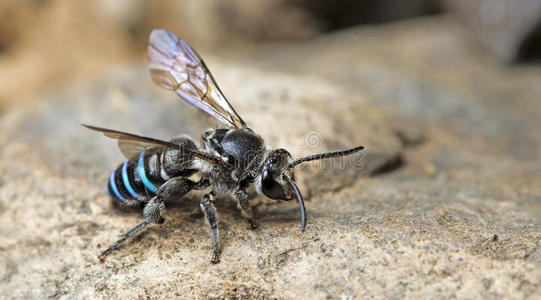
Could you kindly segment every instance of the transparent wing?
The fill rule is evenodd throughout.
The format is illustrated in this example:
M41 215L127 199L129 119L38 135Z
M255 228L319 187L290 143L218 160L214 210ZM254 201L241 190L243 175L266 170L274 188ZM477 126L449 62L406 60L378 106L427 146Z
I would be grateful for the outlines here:
M156 29L150 34L149 43L149 65L152 79L157 85L174 91L183 99L193 105L206 112L230 127L241 128L246 127L245 123L230 104L224 96L217 85L212 75L199 55L183 40L178 37L174 34L164 29Z
M184 151L187 158L195 158L203 160L213 164L218 164L228 166L228 164L218 157L206 153L169 142L157 139L146 137L124 132L82 124L86 128L102 133L106 136L118 140L119 148L123 144L124 151L121 147L121 150L126 157L130 159L133 155L129 156L125 155L138 149L140 151L150 147L163 146Z
M143 151L153 147L155 147L155 145L154 144L142 142L123 139L117 139L117 143L120 150L123 155L128 159L129 159L139 154Z
M125 158L130 159L134 157L139 155L143 151L147 151L152 148L156 148L155 144L129 140L123 139L117 139L117 144L121 152ZM194 160L193 156L190 154L183 156L177 161L175 161L175 168L186 168L190 167Z

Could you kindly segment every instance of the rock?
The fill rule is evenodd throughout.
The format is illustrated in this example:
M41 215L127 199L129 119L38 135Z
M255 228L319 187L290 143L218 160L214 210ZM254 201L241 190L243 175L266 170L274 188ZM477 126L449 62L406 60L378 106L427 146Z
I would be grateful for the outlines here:
M144 65L111 71L99 81L79 82L32 107L20 107L6 112L0 120L0 248L0 293L18 298L73 297L133 298L138 297L231 298L364 298L433 297L532 298L541 292L541 218L541 175L538 102L540 71L536 69L502 69L480 59L469 47L467 35L449 19L428 19L380 28L356 29L301 44L281 45L281 55L273 54L272 45L241 53L247 65L241 66L210 57L206 59L221 87L242 117L273 146L289 148L295 156L363 144L367 151L350 165L310 165L299 170L312 197L307 203L308 225L305 234L299 231L299 209L295 203L282 203L260 197L253 199L260 228L250 231L233 202L218 198L222 251L220 264L209 265L211 251L207 227L198 206L200 194L194 193L180 202L168 205L165 224L149 227L100 263L95 255L142 219L140 211L114 208L104 190L109 171L123 160L113 141L79 126L81 122L165 138L184 132L196 137L209 125L204 114L177 99L174 94L153 87Z
M211 269L208 229L199 211L198 199L201 195L196 193L181 203L172 204L168 210L166 225L151 227L100 265L95 255L142 218L139 212L129 214L112 206L105 192L108 174L122 159L115 142L81 127L80 122L166 139L182 133L191 134L196 140L205 129L216 123L197 110L167 91L163 91L151 83L146 66L118 70L96 82L79 83L36 106L13 110L2 118L1 152L0 167L4 184L0 191L2 214L2 262L6 267L2 283L14 289L8 294L24 297L97 294L113 296L137 295L141 291L121 291L120 286L151 280L148 276L154 272L163 273L171 280L194 275L195 268L206 268L210 273L192 278L202 288L216 269ZM288 148L295 157L367 143L371 144L367 153L384 161L389 156L396 156L402 147L398 138L375 122L359 124L356 112L367 103L358 97L337 106L326 105L328 101L351 97L324 81L311 78L299 78L216 63L210 58L210 64L226 93L247 122L273 146ZM239 271L262 259L268 264L292 245L309 242L315 234L299 234L299 210L294 203L280 205L274 201L257 200L261 230L246 231L246 223L230 201L219 201L223 247L222 262L217 268L241 278ZM367 166L362 156L349 157L356 160L333 161L338 165L303 165L300 171L312 194L337 191L353 184L359 176L369 174L379 163L374 159ZM128 280L115 281L111 276L133 260L142 260L142 254L149 264ZM235 280L215 291L268 295L272 291L270 286L255 289L250 283L236 284ZM157 270L155 264L168 261L179 268ZM216 287L209 286L192 292L202 295L212 292ZM237 270L230 268L245 259L252 261ZM30 272L44 280L24 279ZM310 225L316 229L315 215L310 214ZM359 108L350 109L351 101L358 101ZM289 237L275 240L279 231ZM377 140L371 136L373 132L381 133ZM332 118L336 115L344 115L340 121ZM182 291L183 295L191 289L188 285ZM37 263L42 271L34 270ZM119 271L127 275L133 271ZM155 284L166 278L156 279Z
M537 59L541 58L541 0L518 0L514 1L496 0L490 1L478 0L474 1L468 0L442 0L449 11L454 12L460 16L472 31L479 42L493 54L504 61L509 62L520 60Z
M378 118L381 122L390 123L398 133L407 133L418 140L427 135L432 128L446 127L460 138L468 136L501 141L497 146L489 142L488 152L499 150L501 154L512 154L516 159L535 160L539 158L539 140L531 130L541 125L537 104L541 89L537 83L541 78L538 68L496 68L486 56L474 49L467 31L452 17L432 17L419 20L406 21L373 28L361 27L325 36L306 43L278 44L254 51L238 53L239 57L251 59L249 64L270 70L280 70L302 75L308 74L325 78L347 90L351 94L361 94L373 100L364 113L365 117ZM519 105L509 106L517 100Z

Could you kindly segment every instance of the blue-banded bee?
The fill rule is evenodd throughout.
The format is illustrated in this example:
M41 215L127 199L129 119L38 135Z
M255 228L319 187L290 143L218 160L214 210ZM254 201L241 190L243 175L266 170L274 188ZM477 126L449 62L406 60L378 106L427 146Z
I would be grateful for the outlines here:
M102 252L98 257L101 260L124 241L152 223L160 224L164 222L163 214L166 202L183 197L191 191L209 189L200 202L200 206L211 228L211 237L213 248L212 263L218 262L219 255L218 238L218 217L213 202L215 195L227 195L235 199L242 214L249 222L252 228L257 228L246 190L254 182L257 191L270 199L283 200L291 200L296 197L301 208L301 231L305 230L306 216L303 198L295 182L294 166L308 161L348 155L364 149L361 145L347 150L312 155L307 157L296 159L285 149L269 150L262 138L248 127L223 95L207 67L201 58L186 42L167 30L158 29L151 32L149 43L150 74L153 80L157 85L175 92L181 98L219 120L227 128L209 129L202 135L200 147L188 136L180 136L167 141L87 125L83 126L102 133L106 136L117 140L119 148L127 160L111 172L107 188L109 195L115 200L129 206L144 204L144 220L125 234L115 243ZM192 179L194 174L199 174L197 182Z

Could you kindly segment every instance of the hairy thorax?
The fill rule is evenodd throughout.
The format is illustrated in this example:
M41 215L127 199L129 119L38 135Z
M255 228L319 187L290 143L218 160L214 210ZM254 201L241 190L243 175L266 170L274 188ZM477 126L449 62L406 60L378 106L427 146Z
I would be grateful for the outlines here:
M265 151L265 145L263 139L247 127L242 129L212 129L207 131L202 137L202 143L205 151L221 157L223 161L228 162L228 167L213 165L203 162L201 163L200 170L208 178L216 193L227 194L232 194L242 181L255 177L260 168Z

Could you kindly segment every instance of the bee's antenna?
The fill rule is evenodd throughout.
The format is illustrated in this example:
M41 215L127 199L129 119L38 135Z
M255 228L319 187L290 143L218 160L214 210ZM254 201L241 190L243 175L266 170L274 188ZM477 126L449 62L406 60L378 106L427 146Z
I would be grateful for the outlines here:
M295 192L301 209L301 231L303 232L305 231L306 223L306 215L304 203L302 196L298 188L294 182L295 181L293 181L287 177L286 176L286 180L291 186Z
M293 167L301 163L314 160L324 159L337 157L349 155L364 149L364 147L362 146L358 146L353 148L345 150L323 153L312 155L302 158L297 159L288 166Z

